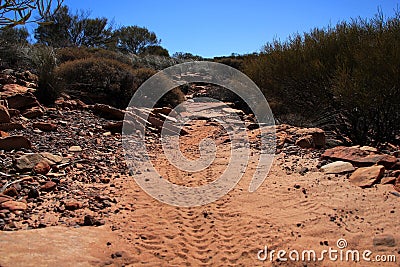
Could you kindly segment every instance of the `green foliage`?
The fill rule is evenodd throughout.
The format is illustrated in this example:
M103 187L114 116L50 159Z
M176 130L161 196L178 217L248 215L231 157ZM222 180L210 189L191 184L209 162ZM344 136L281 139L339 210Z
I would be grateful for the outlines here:
M169 57L169 53L168 50L167 50L161 46L157 45L152 45L144 48L141 54L142 55L154 55L158 56Z
M154 71L141 69L135 70L130 66L112 59L91 57L67 62L60 65L57 70L56 75L60 80L58 87L72 95L84 100L86 103L103 103L112 105L118 107L125 108L134 92L145 79L154 74Z
M0 30L0 66L3 68L12 68L18 66L22 67L25 63L24 55L23 50L28 44L27 38L29 34L26 28L5 28Z
M196 61L200 61L204 59L200 56L191 54L192 53L179 52L175 52L172 57L181 60L185 60Z
M239 56L233 55L229 57L216 57L214 58L214 62L215 62L227 65L236 69L241 70L242 68L244 58L243 56Z
M399 125L400 51L400 16L398 12L393 18L386 19L380 14L370 20L357 19L350 22L342 22L335 26L324 29L315 29L309 33L294 35L284 42L275 41L266 45L262 53L258 55L250 55L246 57L243 66L244 72L257 83L269 101L275 103L274 111L279 117L296 118L297 122L320 123L327 127L337 127L348 134L354 142L362 144L397 140L395 135L399 133Z
M53 48L46 46L41 45L37 45L30 48L29 56L32 63L38 74L39 81L38 82L38 89L35 93L38 99L41 103L48 104L52 104L59 94L59 90L56 87L56 81L54 72L56 67L56 56Z
M52 22L45 19L56 13L61 6L64 0L57 0L56 5L53 4L52 0L45 0L47 1L39 0L5 0L4 2L0 0L0 28L10 28L30 22L35 22L43 25L47 23L51 23ZM38 15L36 19L32 19L32 13L35 9L37 11Z
M127 27L122 27L116 31L114 35L117 40L117 48L121 51L126 53L130 53L139 54L145 51L146 47L150 46L159 45L160 41L154 32L150 32L147 28L143 27L133 26L125 26Z
M72 14L67 6L62 6L58 12L46 18L54 23L41 25L35 30L35 37L39 43L54 47L61 47L80 46L100 48L112 47L115 42L112 37L113 35L112 27L108 25L108 20L105 18L98 18L92 19L87 17L90 15L86 12L81 11L80 13Z
M70 61L92 57L101 58L113 59L125 64L130 65L133 63L130 57L120 52L108 50L101 48L97 48L75 47L67 47L65 48L60 48L56 50L58 64L61 64L65 62Z
M174 65L185 62L184 60L174 58L166 57L155 55L140 55L140 56L132 54L129 54L130 59L131 57L132 64L134 68L150 68L156 70L161 70Z

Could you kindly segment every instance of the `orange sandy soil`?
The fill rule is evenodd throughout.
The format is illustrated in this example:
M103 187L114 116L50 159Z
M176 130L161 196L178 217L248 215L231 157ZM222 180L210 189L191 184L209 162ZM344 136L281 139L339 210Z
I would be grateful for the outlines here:
M314 151L303 150L299 155L287 155L283 149L276 157L268 177L256 192L250 194L247 190L257 161L256 152L250 159L248 169L236 187L221 199L205 206L190 208L176 207L161 203L145 193L131 177L115 180L116 188L123 187L114 194L119 200L120 212L109 217L104 226L74 228L58 227L16 232L0 232L0 266L227 266L400 266L400 228L399 217L400 199L390 194L393 189L392 185L377 185L371 188L363 189L351 185L345 175L325 175L316 168L319 159ZM216 161L205 171L189 174L176 170L160 153L159 143L148 144L153 150L151 154L153 162L162 175L172 182L192 186L208 183L216 178L224 170L230 154L230 142L222 142L217 127L199 120L191 126L189 135L181 138L181 150L189 159L198 157L197 143L204 137L217 137L218 148ZM276 252L273 261L267 260L263 262L257 259L257 253L266 246L271 250L315 250L319 258L321 250L337 249L336 241L343 237L349 245L343 251L350 249L369 250L373 252L371 259L376 255L396 255L398 261L394 263L328 261L327 256L323 262L276 261ZM392 234L397 242L395 247L373 246L373 237L384 234ZM304 176L298 170L305 167L310 169ZM253 139L257 133L253 131L250 135Z

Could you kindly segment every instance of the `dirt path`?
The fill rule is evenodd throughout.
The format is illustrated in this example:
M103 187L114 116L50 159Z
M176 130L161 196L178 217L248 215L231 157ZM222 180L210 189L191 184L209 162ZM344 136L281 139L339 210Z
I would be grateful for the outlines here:
M344 238L349 246L342 251L350 249L370 250L377 254L393 254L398 257L399 247L373 246L374 235L391 234L398 240L400 227L398 223L399 199L388 192L393 191L392 185L381 185L368 189L361 189L350 185L345 175L323 175L316 167L318 163L318 151L299 150L298 155L288 155L284 152L277 155L270 173L267 179L258 191L250 194L247 190L255 168L256 156L251 157L249 168L240 182L230 193L217 201L205 206L190 208L175 207L160 203L143 192L132 179L120 180L126 190L121 193L120 198L125 205L132 204L132 209L118 213L112 219L120 228L118 232L122 238L126 238L131 248L129 255L135 260L134 265L155 266L222 266L237 265L241 266L280 265L276 260L262 262L257 259L257 253L267 245L268 249L281 250L315 250L318 258L322 250L330 248L337 249L337 239ZM229 158L229 143L223 143L218 146L217 161L205 171L192 174L183 174L170 165L164 157L158 156L160 147L154 146L153 162L159 169L161 174L172 182L179 184L186 182L190 186L196 186L219 175L223 168L224 159ZM194 144L198 144L201 138L213 136L219 129L203 121L197 121L192 127L192 134L181 139L181 150L189 157L196 158ZM355 264L326 260L322 262L307 262L307 266L350 266ZM290 262L291 266L305 266L300 262ZM303 175L298 172L305 168L310 170ZM398 263L385 263L385 266L397 266ZM370 266L381 266L378 262ZM360 266L368 264L364 262Z
M105 226L73 228L49 227L44 229L6 233L0 231L0 266L7 266L123 266L274 266L278 265L301 266L398 266L400 259L400 230L399 217L400 199L390 193L393 189L392 185L377 185L365 190L351 185L345 175L323 175L317 168L320 152L316 150L306 150L287 146L277 154L268 177L255 193L248 193L248 187L256 166L256 149L250 159L248 169L236 187L221 199L205 206L190 208L176 207L161 203L149 196L139 187L131 176L122 175L112 181L114 185L113 196L119 200L112 215L107 218ZM216 160L210 167L203 171L189 174L179 171L162 156L160 143L156 140L148 144L152 147L151 159L160 173L171 182L188 186L196 186L210 182L223 172L230 155L230 144L217 125L206 120L197 120L188 127L189 135L181 138L181 151L189 158L199 158L197 144L205 137L214 138L218 144ZM315 250L319 259L322 250L337 249L337 239L346 239L348 246L341 251L354 250L372 250L371 260L376 255L396 255L397 263L330 261L326 255L324 262L309 261L303 262L299 261L277 262L275 252L273 260L260 261L257 256L266 245L270 250L298 250L301 258L302 250ZM387 234L393 236L397 243L393 245L385 239L382 245L374 244L374 238ZM249 133L250 138L257 136L257 129Z

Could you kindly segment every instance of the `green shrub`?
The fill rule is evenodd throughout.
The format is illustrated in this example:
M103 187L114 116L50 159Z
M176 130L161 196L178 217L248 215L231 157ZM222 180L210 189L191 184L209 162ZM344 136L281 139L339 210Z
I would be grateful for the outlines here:
M29 46L28 43L27 38L29 34L26 28L2 28L0 31L0 68L26 68L29 63L26 59L25 53Z
M58 96L60 92L56 86L55 72L56 64L56 55L54 49L51 47L40 45L36 45L31 47L28 54L31 61L38 75L38 88L35 94L38 99L41 103L48 104L52 104Z
M122 108L126 107L133 93L138 87L135 83L135 70L128 65L112 59L90 57L88 58L65 62L58 67L56 74L60 80L58 87L90 104L97 103L103 103Z
M284 122L322 126L329 129L335 128L345 133L356 143L360 144L384 142L400 142L396 136L400 131L400 126L398 122L400 115L399 103L400 73L400 13L396 13L394 17L386 19L381 13L369 20L357 19L347 22L342 22L333 27L322 29L315 29L309 33L294 35L284 42L275 41L266 45L262 53L255 55L246 56L243 63L243 71L260 87L269 102L280 103L272 109L276 116ZM285 121L288 117L292 121Z

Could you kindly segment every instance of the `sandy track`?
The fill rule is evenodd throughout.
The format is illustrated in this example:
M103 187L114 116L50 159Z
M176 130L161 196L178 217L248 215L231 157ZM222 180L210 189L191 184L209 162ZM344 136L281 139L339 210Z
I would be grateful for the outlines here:
M287 156L284 152L277 155L270 173L267 179L257 192L251 193L247 191L257 159L253 156L250 160L250 167L240 182L230 193L213 203L201 207L189 208L175 207L160 203L143 192L130 177L122 181L124 190L120 197L123 203L133 204L133 209L116 215L112 219L119 228L118 232L121 237L127 239L131 249L129 254L134 260L133 265L158 266L270 266L278 265L305 266L302 262L276 262L276 255L273 261L262 262L257 259L257 253L267 245L269 249L289 251L295 249L301 252L305 250L315 250L319 258L322 250L330 248L337 249L336 241L343 237L348 243L348 247L342 250L357 249L362 253L367 248L376 254L395 255L399 258L400 251L398 244L394 247L373 247L373 237L382 234L393 234L398 242L400 227L398 216L400 203L398 198L389 193L394 190L391 185L381 185L368 189L361 189L350 185L345 175L324 175L317 170L318 152L304 150L298 155ZM205 171L185 176L168 164L163 156L155 156L153 161L163 175L172 182L179 184L187 180L189 185L197 186L196 181L208 181L221 173L223 164L215 164ZM323 262L306 262L307 266L398 266L398 263L374 263L362 262L357 264L352 262L329 261L326 256ZM195 153L193 147L204 135L198 134L184 138L181 145L185 153ZM219 144L217 159L229 158L229 143ZM303 176L297 172L305 166L311 170ZM210 129L202 128L208 133L213 133ZM155 146L155 155L160 155L157 151Z

